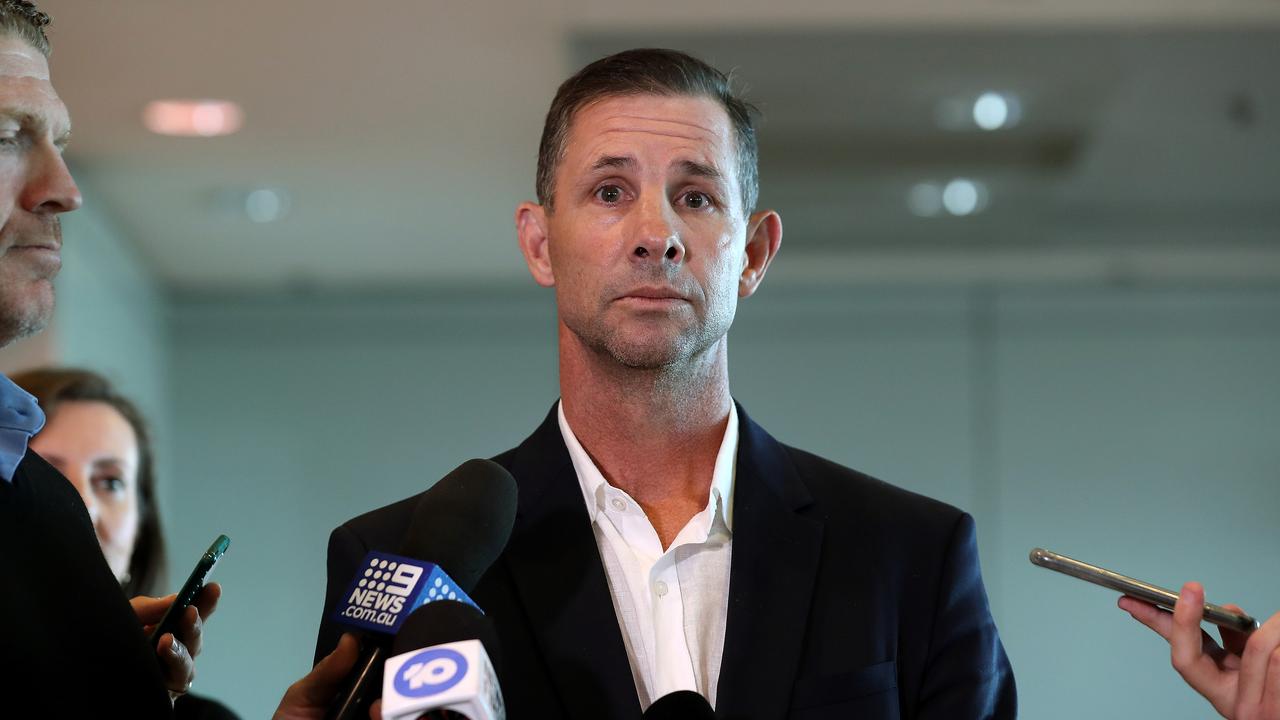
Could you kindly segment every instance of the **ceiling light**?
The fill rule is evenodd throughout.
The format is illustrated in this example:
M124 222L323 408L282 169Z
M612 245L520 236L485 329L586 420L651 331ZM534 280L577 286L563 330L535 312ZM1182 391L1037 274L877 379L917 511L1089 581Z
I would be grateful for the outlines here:
M998 93L988 92L983 94L974 102L972 115L976 125L985 130L996 130L1003 126L1008 118L1008 105L1005 99Z
M239 105L233 102L220 100L161 100L148 103L143 114L144 125L152 132L163 135L189 137L211 137L231 134L240 129L243 121L243 112Z
M989 91L981 94L974 102L972 108L972 118L974 123L983 130L991 131L1013 126L1019 118L1020 108L1017 98L1011 95Z
M276 188L259 188L253 190L246 195L244 201L244 212L253 223L269 223L282 219L289 211L289 196L284 191Z
M942 192L942 203L944 208L954 216L966 216L979 212L985 208L987 196L985 184L965 178L956 178L947 183Z

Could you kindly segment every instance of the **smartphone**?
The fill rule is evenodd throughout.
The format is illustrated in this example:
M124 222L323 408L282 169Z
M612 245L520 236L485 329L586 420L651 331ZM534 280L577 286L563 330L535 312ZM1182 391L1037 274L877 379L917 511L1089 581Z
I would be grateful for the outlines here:
M1030 560L1033 564L1114 590L1171 611L1178 601L1178 593L1040 548L1034 548L1030 554ZM1231 611L1217 605L1205 603L1204 620L1219 626L1242 632L1250 632L1258 627L1258 621L1247 615Z
M227 535L219 535L206 552L201 556L192 572L150 636L150 641L153 646L157 645L164 634L173 632L185 611L191 604L204 585L209 575L229 547L230 539Z

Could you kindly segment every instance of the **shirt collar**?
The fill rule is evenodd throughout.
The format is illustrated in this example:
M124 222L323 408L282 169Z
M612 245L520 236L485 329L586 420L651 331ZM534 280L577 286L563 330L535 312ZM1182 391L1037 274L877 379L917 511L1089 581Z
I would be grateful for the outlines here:
M738 418L735 406L729 414L726 429L716 458L708 500L708 507L714 507L715 516L723 522L726 530L732 533L733 503L735 468L738 440ZM605 489L608 484L596 465L576 438L565 415L562 401L557 404L557 414L559 426L579 481L590 520L594 523L605 500Z
M0 480L11 482L18 466L25 455L30 438L43 427L46 418L35 398L15 384L4 375L0 373Z

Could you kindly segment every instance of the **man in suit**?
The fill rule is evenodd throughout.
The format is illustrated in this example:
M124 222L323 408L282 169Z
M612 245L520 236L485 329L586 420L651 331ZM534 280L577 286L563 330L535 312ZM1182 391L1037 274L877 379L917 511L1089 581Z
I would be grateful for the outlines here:
M202 636L202 621L214 611L220 590L211 584L185 613L176 633L165 635L154 649L148 642L143 627L158 622L173 598L126 598L104 558L86 508L73 485L26 446L45 421L43 413L32 398L0 374L0 588L0 617L4 618L4 641L0 643L0 686L6 690L3 708L23 702L40 704L57 716L115 715L140 718L167 717L172 713L172 699L189 689ZM61 156L71 129L67 111L50 82L46 28L50 18L26 0L1 0L0 5L0 347L43 328L53 310L53 278L61 266L60 214L79 208L82 197Z
M509 545L472 594L497 625L504 663L501 683L511 718L636 718L657 699L676 690L693 690L708 698L720 718L1004 718L1016 715L1013 676L990 614L978 564L973 521L967 514L777 442L735 404L729 392L727 334L739 301L754 294L781 245L780 215L757 209L756 143L750 107L735 95L724 74L687 55L662 49L620 52L586 67L559 88L544 126L537 175L538 203L521 203L515 217L520 248L535 282L556 289L561 397L529 439L496 458L519 483L519 509ZM332 608L367 550L398 547L417 497L353 518L330 536L327 610ZM335 646L339 629L327 618L321 625L317 658Z
M0 374L0 589L3 640L0 644L0 716L9 717L15 708L41 707L43 713L58 717L111 716L143 719L172 717L174 700L190 688L202 642L203 623L215 610L222 589L216 584L207 585L181 618L176 633L166 633L155 648L147 640L150 628L161 619L174 597L126 599L100 548L91 519L77 490L60 473L27 447L46 419L35 399ZM68 112L50 82L46 28L51 19L26 0L0 0L0 347L42 330L53 312L53 280L61 266L61 214L80 208L82 196L61 155L71 132ZM276 713L281 718L319 717L313 710L322 706L357 655L351 639L288 690Z

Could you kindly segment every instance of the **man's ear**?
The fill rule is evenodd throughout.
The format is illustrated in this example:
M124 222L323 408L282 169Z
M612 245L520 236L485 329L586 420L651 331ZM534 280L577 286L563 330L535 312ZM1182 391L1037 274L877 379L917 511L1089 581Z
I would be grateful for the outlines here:
M746 298L753 294L761 282L768 267L779 250L782 238L782 226L779 214L771 210L754 212L748 220L747 240L744 250L744 265L739 281L739 298Z
M518 206L515 213L515 221L519 246L533 279L541 286L550 287L555 284L550 255L547 227L547 213L543 206L527 201Z

